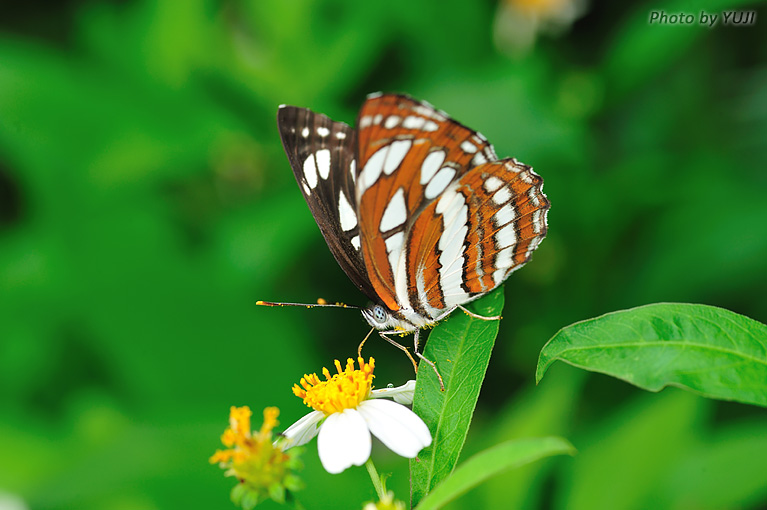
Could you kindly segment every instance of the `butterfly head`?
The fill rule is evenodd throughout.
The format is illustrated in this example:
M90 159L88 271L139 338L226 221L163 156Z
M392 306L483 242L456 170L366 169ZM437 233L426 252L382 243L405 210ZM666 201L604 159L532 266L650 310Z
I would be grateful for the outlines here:
M391 330L414 331L418 327L408 321L400 318L380 304L373 304L362 310L363 316L370 325L377 329L391 331Z

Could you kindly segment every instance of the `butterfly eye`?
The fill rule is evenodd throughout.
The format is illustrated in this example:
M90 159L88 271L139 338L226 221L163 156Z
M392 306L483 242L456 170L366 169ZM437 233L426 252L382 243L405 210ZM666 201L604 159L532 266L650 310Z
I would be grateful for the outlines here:
M388 315L382 306L376 304L373 308L373 315L376 321L380 323L386 322Z

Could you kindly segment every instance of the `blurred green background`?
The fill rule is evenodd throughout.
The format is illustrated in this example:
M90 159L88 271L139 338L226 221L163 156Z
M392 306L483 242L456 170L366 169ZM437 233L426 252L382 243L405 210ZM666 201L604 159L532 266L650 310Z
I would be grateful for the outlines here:
M767 508L767 411L704 399L673 389L650 395L603 376L555 365L538 388L532 383L538 350L562 326L610 311L658 301L683 301L718 305L767 323L767 10L765 4L733 1L600 2L496 0L351 2L320 0L43 2L5 4L0 21L0 506L3 510L232 508L227 495L234 482L206 460L219 446L230 405L280 406L283 429L308 410L289 390L302 375L352 355L368 328L358 313L345 310L266 309L254 306L257 299L311 302L318 298L365 304L331 256L302 198L280 145L274 119L280 103L307 106L350 124L368 92L402 91L428 101L490 138L500 156L515 156L542 174L551 203L549 234L531 263L507 281L504 320L464 454L509 438L558 434L571 439L580 453L502 475L460 499L450 508L753 508ZM307 489L298 496L307 508L356 508L375 494L363 468L332 476L321 470L313 442L304 454ZM649 26L651 10L671 12L757 10L755 26ZM372 339L364 353L377 358L377 385L400 384L413 375L408 360L386 343ZM407 463L377 445L373 455L400 498L408 499Z

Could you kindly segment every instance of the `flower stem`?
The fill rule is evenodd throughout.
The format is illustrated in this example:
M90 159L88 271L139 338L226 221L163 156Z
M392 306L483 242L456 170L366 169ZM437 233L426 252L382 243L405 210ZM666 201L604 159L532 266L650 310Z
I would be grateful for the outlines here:
M372 458L368 458L365 465L370 476L373 484L378 496L379 501L384 499L386 495L386 491L385 486L383 481L379 475L372 461Z

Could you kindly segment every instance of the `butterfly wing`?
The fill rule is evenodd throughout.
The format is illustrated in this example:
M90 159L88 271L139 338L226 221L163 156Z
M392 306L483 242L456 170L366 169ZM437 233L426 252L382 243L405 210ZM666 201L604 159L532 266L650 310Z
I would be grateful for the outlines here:
M512 160L499 162L491 146L482 135L453 120L427 103L416 101L406 96L389 94L369 97L358 116L359 171L356 186L363 257L372 287L389 310L417 326L427 324L457 306L493 289L503 281L511 270L522 264L522 247L537 246L545 233L545 213L549 203L541 192L542 182L529 168ZM485 186L500 180L498 199L509 196L497 209L509 204L522 209L532 195L537 202L529 202L538 213L536 222L532 220L533 211L518 216L509 229L496 229L493 218L496 212ZM510 244L509 230L522 227L529 221L535 235L520 231ZM520 193L529 193L517 203L512 201ZM497 219L506 219L508 208Z
M482 164L473 168L451 184L446 191L416 218L408 234L407 246L411 247L406 266L410 301L417 312L433 319L496 288L514 271L527 262L547 233L547 214L550 204L542 190L543 180L528 166L511 159Z
M489 144L482 136L453 120L427 103L417 101L405 95L388 94L368 97L358 116L359 173L356 184L363 255L371 284L383 303L392 311L411 308L408 293L407 271L403 254L407 232L415 218L456 179L461 177L470 167L496 158Z
M283 145L300 188L316 222L337 262L356 286L371 299L377 301L376 294L369 281L362 256L357 211L357 199L355 190L356 170L356 131L345 124L333 121L325 115L315 113L308 109L291 106L281 106L277 117L278 127Z

